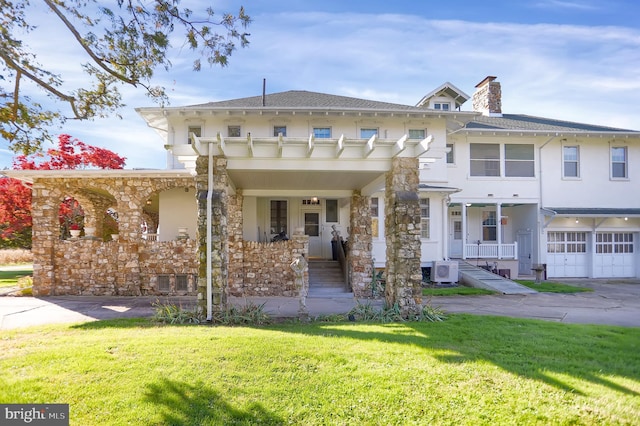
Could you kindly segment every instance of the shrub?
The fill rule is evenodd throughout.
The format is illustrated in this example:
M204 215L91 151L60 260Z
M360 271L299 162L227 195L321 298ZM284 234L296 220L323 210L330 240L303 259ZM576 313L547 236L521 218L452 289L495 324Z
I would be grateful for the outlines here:
M178 305L168 302L169 301L163 303L158 300L152 304L155 311L153 318L156 321L169 324L199 324L201 321L201 317L196 310L185 309Z
M271 318L264 310L265 304L257 305L251 302L241 307L231 306L225 311L213 313L212 319L212 323L223 325L263 325L271 323Z

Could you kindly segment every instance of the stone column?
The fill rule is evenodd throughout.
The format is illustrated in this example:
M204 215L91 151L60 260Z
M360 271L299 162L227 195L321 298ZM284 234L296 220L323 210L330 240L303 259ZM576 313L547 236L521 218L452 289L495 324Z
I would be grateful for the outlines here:
M230 295L242 297L244 289L244 251L243 228L243 204L244 198L241 189L236 189L235 195L229 196L227 209L228 213L227 217L228 225L228 240L229 252L228 257L229 261L228 268L228 291Z
M60 226L58 220L58 210L60 203L59 194L54 194L42 183L36 180L32 187L32 237L33 271L33 296L44 296L55 295L55 244L60 238Z
M214 312L224 311L227 306L228 269L228 240L229 236L227 222L228 205L229 201L227 193L229 182L226 168L227 160L223 157L215 157L214 161L211 215L212 226L211 231L211 238L212 244L210 248L211 257L212 291L211 295ZM199 261L198 284L198 305L201 312L206 312L207 306L207 204L208 182L208 157L200 156L196 163L196 192L198 199L198 251Z
M405 316L422 309L421 285L422 277L420 260L421 254L421 247L420 236L421 232L420 219L418 158L393 158L391 170L386 174L385 203L386 274L385 298L388 307L398 303L401 313Z
M350 210L350 224L349 245L348 261L349 267L349 279L354 293L354 297L371 297L371 286L373 270L372 259L372 239L370 201L370 197L361 195L360 191L354 191L351 199Z

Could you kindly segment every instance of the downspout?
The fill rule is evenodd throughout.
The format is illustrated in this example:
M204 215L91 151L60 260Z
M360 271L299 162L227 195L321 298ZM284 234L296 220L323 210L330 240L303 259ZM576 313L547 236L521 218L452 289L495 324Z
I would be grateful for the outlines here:
M208 180L207 199L206 230L207 234L206 241L206 258L207 270L206 281L207 303L207 321L212 321L212 239L212 206L213 184L213 150L210 142L208 145Z
M539 196L540 208L542 209L544 208L543 197L543 178L542 155L542 149L552 141L559 135L557 134L550 138L539 147ZM536 237L538 243L537 246L537 261L540 262L542 257L542 244L540 244L540 239L539 234Z

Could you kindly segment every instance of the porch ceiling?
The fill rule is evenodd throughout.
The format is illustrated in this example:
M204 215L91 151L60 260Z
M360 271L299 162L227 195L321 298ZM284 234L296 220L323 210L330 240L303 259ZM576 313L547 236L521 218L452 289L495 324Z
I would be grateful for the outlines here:
M321 171L309 170L302 171L286 170L247 170L229 169L228 173L236 188L241 188L245 190L277 190L310 191L336 191L361 189L385 174L380 171L343 171L325 170Z

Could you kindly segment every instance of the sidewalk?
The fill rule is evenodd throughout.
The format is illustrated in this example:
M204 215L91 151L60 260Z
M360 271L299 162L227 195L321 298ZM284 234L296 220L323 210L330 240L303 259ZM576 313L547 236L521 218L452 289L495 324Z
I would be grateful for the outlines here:
M530 318L569 323L607 324L634 327L640 327L640 280L620 280L616 282L605 280L573 280L564 282L595 288L593 293L553 294L468 296L434 297L429 301L425 298L424 302L440 307L447 313L463 313ZM72 323L119 318L149 317L153 315L152 303L157 300L164 301L168 299L154 296L140 297L60 296L43 298L23 297L0 297L0 329L12 329L31 326L58 323ZM257 298L230 298L231 303L241 306L251 303L264 306L265 312L274 317L297 317L299 308L298 298L273 297ZM326 314L346 313L358 303L354 298L307 298L307 308L310 317ZM171 297L171 301L186 308L194 307L194 297ZM370 303L378 307L382 307L382 301L363 300L362 303Z

